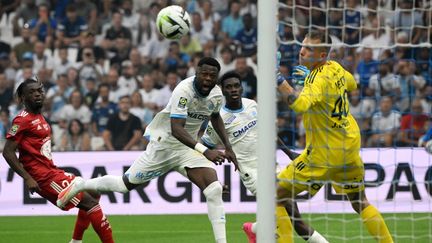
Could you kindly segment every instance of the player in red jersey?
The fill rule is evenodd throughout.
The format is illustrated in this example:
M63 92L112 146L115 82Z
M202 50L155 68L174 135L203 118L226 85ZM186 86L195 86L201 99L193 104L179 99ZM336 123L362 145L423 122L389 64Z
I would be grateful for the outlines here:
M48 200L56 206L57 197L59 192L74 180L75 175L67 173L54 165L51 154L51 128L41 113L44 100L43 84L33 79L27 79L17 87L17 96L25 108L14 119L10 130L6 136L7 140L4 148L3 155L10 167L24 179L25 184L31 193L37 192L40 195ZM89 192L84 192L79 194L61 210L68 210L74 207L78 207L79 211L71 243L75 243L82 242L82 237L90 222L102 242L107 243L113 242L112 231L111 226L102 211L98 201L98 196L92 196ZM19 158L14 154L18 148Z

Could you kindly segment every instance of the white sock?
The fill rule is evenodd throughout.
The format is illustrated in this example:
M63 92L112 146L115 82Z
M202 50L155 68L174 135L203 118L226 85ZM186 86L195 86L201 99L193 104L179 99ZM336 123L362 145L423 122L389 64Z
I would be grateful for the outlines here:
M329 243L318 231L314 230L314 232L309 238L307 242L310 243Z
M103 192L105 191L109 191L125 193L129 191L123 181L122 177L120 176L104 175L106 176L90 179L91 180L86 180L83 187L84 190L91 190Z
M255 233L256 235L257 231L257 222L253 222L255 223L252 223L252 228L251 228L253 233Z
M73 239L68 243L82 243L82 240L77 240Z
M208 186L203 190L204 195L205 195L207 200L208 214L209 219L212 225L213 230L216 242L219 243L226 243L226 232L225 225L226 221L222 198L222 187L219 181L215 181Z

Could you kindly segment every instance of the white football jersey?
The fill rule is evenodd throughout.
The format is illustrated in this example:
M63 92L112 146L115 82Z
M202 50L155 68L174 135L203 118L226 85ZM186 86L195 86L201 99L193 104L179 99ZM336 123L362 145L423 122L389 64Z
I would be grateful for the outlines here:
M186 146L174 137L171 134L171 125L170 118L184 118L186 121L184 128L193 138L197 138L198 132L203 122L209 119L211 114L215 113L219 113L222 105L223 96L220 88L216 86L212 89L209 95L205 97L201 96L195 88L194 85L195 75L180 82L173 91L173 92L166 107L156 115L146 129L144 136L149 140L157 141L163 148L169 148Z
M256 167L257 155L257 141L258 137L257 124L257 103L253 100L245 98L242 98L242 108L238 110L231 110L224 106L221 110L220 114L223 120L228 138L235 153L241 170L243 166ZM201 140L208 146L213 147L222 142L210 123L209 124Z

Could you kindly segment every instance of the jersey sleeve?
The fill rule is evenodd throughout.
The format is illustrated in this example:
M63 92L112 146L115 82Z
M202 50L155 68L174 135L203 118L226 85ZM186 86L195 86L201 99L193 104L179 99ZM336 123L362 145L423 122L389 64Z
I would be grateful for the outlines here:
M217 144L221 144L220 138L214 130L212 126L209 124L207 127L207 128L204 133L204 134L201 139L206 146L212 148L216 147Z
M187 113L189 104L192 100L192 96L183 90L181 89L175 89L172 94L171 101L170 114L170 118L180 118L184 119L187 117Z
M220 98L216 100L215 103L214 107L215 107L212 113L216 114L219 113L222 106L222 98Z
M346 82L347 91L352 91L356 89L357 89L357 82L356 82L354 77L350 72L346 71L345 70L345 74L344 74Z
M305 82L305 86L297 98L294 102L290 107L296 112L301 113L305 112L312 106L318 102L322 101L322 81L323 77L313 77L315 76L312 72L310 75L312 77Z
M13 140L18 143L20 143L24 136L25 132L27 129L27 123L25 117L19 116L18 116L13 120L12 125L6 136L7 139L9 139Z

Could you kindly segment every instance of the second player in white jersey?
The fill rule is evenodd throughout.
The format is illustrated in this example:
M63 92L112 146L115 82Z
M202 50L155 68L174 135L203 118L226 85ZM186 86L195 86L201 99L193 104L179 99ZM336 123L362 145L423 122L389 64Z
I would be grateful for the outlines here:
M225 98L225 102L220 111L220 114L222 118L228 138L236 155L239 164L240 172L240 177L247 189L256 195L257 165L258 158L257 155L257 141L258 137L257 130L257 103L253 100L242 97L243 89L240 81L240 77L236 72L232 71L224 74L220 79L220 85ZM222 143L220 137L214 131L214 126L209 125L201 139L205 145L213 148Z
M245 98L240 98L241 108L237 109L231 109L228 107L230 103L225 103L220 112L220 114L223 120L227 134L238 161L239 165L241 178L246 187L254 194L256 194L257 161L258 160L257 153L257 141L258 137L257 126L257 103L253 100ZM215 147L219 144L222 144L218 136L214 131L212 125L209 125L206 130L202 138L203 143L210 147Z

